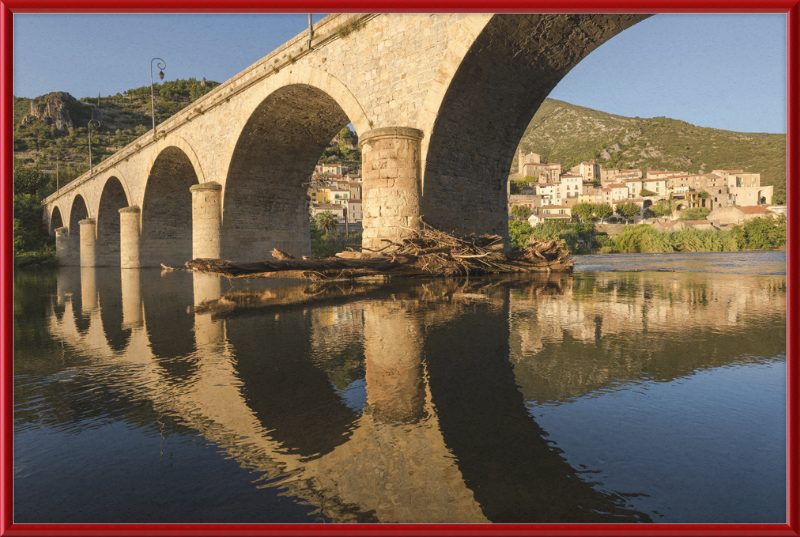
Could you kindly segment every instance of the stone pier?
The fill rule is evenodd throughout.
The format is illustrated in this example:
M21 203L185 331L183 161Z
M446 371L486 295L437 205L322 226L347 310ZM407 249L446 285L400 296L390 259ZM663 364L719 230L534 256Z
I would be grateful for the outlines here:
M421 191L420 186L420 144L424 133L418 129L406 127L386 127L371 130L361 136L359 145L362 149L363 205L363 230L362 246L368 248L379 248L383 238L394 240L401 238L407 234L406 228L416 229L420 227L419 217Z
M192 255L194 259L203 258L220 258L221 197L222 186L214 181L190 186L192 197L192 232L193 248Z
M76 264L73 253L70 249L69 238L69 229L66 227L60 227L55 230L56 244L56 253L58 264L61 266L66 266Z
M140 270L121 270L121 283L122 305L122 327L125 329L131 329L141 327L144 321L143 310L140 288Z
M94 267L96 263L95 243L96 241L96 221L91 218L80 220L80 266L85 267Z
M120 256L121 268L140 268L140 208L136 206L131 206L119 209L120 219Z

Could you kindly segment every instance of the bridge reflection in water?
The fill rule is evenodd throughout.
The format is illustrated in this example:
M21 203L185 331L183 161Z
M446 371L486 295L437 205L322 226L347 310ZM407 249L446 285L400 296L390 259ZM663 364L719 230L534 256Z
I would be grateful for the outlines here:
M92 359L92 367L78 371L110 389L147 402L217 444L242 466L258 474L264 486L280 487L337 522L650 522L650 517L627 504L626 495L610 492L583 479L548 440L546 432L532 419L526 404L544 401L559 402L642 378L673 379L694 371L780 351L780 333L769 344L748 335L740 314L779 315L785 311L785 277L761 278L746 286L725 285L725 275L695 275L679 282L666 275L562 276L405 283L401 285L294 284L268 279L244 284L207 275L140 269L110 270L86 267L60 269L48 321L51 335ZM754 341L773 347L766 352L715 352ZM104 375L105 367L123 368L126 374ZM696 331L714 332L712 337L694 338Z

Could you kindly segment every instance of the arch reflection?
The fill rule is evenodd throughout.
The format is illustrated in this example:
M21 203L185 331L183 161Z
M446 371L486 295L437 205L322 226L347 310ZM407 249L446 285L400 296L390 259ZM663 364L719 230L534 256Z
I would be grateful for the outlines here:
M558 399L562 404L577 396L611 388L660 366L663 379L698 369L724 366L745 358L732 350L739 344L752 359L775 352L777 343L751 335L769 329L780 341L781 307L785 313L785 278L765 278L748 287L737 285L736 279L702 276L675 281L668 276L640 280L631 275L483 279L477 282L440 281L391 285L296 285L280 287L274 282L230 282L207 275L127 269L105 282L105 273L76 269L59 273L57 301L64 297L65 312L80 299L79 310L91 312L86 334L72 328L75 316L51 314L52 333L79 348L95 344L101 358L126 372L111 378L91 371L97 384L117 383L162 413L173 415L269 483L315 505L335 521L456 522L570 522L649 521L648 515L631 508L622 494L599 490L566 461L528 411L527 402ZM693 353L670 363L676 333L690 334ZM687 305L672 315L665 305L679 297ZM649 351L636 354L633 343L646 338ZM106 337L105 347L91 342L90 333ZM595 359L585 359L590 346L603 351ZM606 361L624 355L629 366Z

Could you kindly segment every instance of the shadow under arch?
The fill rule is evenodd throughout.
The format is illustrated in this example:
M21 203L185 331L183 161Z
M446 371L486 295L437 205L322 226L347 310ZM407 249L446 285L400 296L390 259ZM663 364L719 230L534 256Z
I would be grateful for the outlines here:
M130 206L127 195L120 179L115 176L111 176L106 181L103 187L98 208L96 231L97 236L95 246L96 266L108 266L117 267L121 265L120 252L120 222L119 209Z
M193 241L192 236L192 199L190 187L199 183L194 167L189 157L177 146L168 146L159 153L151 167L143 199L141 217L140 260L143 267L159 266L164 264L181 266L192 258Z
M563 77L580 61L604 42L650 15L502 14L492 17L469 48L447 88L432 129L423 172L423 192L420 211L432 225L460 234L479 233L495 233L508 237L506 181L519 141L542 102Z
M493 303L486 300L453 312L437 311L435 317L447 313L447 322L429 322L424 344L424 352L432 397L444 441L456 460L464 480L487 518L494 523L536 523L651 522L649 515L625 507L625 497L597 490L582 478L547 440L547 434L529 415L509 358L510 323L509 318L509 289L501 288L495 294ZM541 287L543 292L553 292L552 288Z
M301 307L279 308L280 322L274 320L274 315L262 314L231 317L226 319L226 334L235 356L235 368L242 383L240 390L247 405L271 438L280 443L287 453L313 459L323 456L349 440L359 414L347 406L331 384L328 374L312 361L311 322L309 314Z
M64 226L64 222L62 217L60 208L55 204L50 216L48 233L51 237L55 235L55 230Z
M280 87L265 98L256 108L242 130L232 156L225 184L221 236L221 258L233 260L269 259L273 247L297 256L310 254L310 232L307 195L308 183L320 156L333 137L351 121L336 100L321 89L305 84L294 84Z
M68 237L68 250L69 254L68 258L64 260L64 264L71 265L80 265L80 221L89 218L88 206L82 194L76 194L71 204L68 228L69 232Z

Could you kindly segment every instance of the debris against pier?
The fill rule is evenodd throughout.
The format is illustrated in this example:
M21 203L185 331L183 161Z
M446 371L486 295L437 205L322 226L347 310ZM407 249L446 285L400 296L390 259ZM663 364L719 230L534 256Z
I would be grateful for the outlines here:
M417 277L422 276L439 277L534 272L540 273L561 272L572 272L573 264L570 254L558 240L541 241L532 237L529 245L520 252L505 252L505 245L499 235L474 235L458 237L433 229L410 230L408 236L396 242L384 239L385 246L380 249L342 252L331 258L304 257L300 260L275 248L272 254L275 260L247 262L235 262L218 259L196 259L186 263L187 267L194 271L220 274L229 277L255 278L260 277L297 278L314 280L355 279L389 276Z

